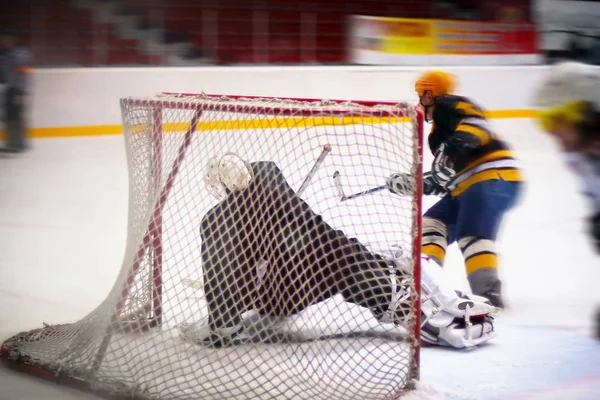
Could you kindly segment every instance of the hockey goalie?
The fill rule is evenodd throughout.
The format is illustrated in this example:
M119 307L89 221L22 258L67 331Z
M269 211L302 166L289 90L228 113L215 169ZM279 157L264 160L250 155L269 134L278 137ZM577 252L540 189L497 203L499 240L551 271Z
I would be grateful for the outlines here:
M242 322L242 315L250 311L269 317L289 317L339 294L345 301L367 309L382 323L391 323L402 326L411 305L410 287L406 283L407 273L398 252L387 255L371 251L357 240L330 226L289 186L282 172L273 161L249 162L238 157L226 156L213 158L208 164L205 176L206 186L220 201L206 213L201 222L200 234L202 241L201 254L205 295L209 314L209 332L197 342L216 347L242 343L249 335ZM494 337L492 312L494 308L485 299L455 291L443 281L441 268L423 257L422 272L421 339L430 344L460 348L476 346Z

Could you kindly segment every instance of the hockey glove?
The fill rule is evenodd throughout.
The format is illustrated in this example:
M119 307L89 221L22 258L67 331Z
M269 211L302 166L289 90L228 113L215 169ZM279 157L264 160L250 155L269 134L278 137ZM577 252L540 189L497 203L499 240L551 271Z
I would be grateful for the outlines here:
M395 173L386 178L386 188L391 192L398 195L412 195L413 191L413 185L411 181L410 175L402 173ZM423 195L433 195L438 196L446 193L445 189L436 183L431 172L425 172L423 175Z
M597 251L600 252L600 213L598 213L590 219L590 233L593 239L593 242L595 246Z
M465 156L475 149L481 145L480 139L476 136L468 133L459 132L455 132L445 142L446 148L445 154L452 157L457 156Z
M424 186L423 191L424 195L428 195L439 196L443 195L447 192L443 187L437 184L434 179L431 172L425 172L423 175L423 180Z
M434 160L432 166L431 172L433 181L439 186L443 187L454 178L455 172L452 167L447 154L445 154L446 149L446 145L443 143L435 154Z
M393 193L399 195L407 195L411 194L413 190L413 186L409 175L404 173L394 173L389 176L386 180L385 185L388 190Z

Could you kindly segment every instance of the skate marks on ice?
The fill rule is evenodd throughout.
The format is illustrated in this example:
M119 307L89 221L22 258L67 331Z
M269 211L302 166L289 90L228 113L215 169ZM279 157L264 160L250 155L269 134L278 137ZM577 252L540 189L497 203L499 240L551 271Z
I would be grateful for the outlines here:
M600 343L596 340L588 338L569 330L547 326L522 325L523 321L507 316L496 321L496 330L500 333L494 341L472 350L454 352L436 348L423 348L421 355L421 379L423 383L432 384L441 392L431 399L473 400L477 399L504 400L598 400L600 391Z
M123 376L135 376L136 385L141 388L146 384L153 387L153 393L158 393L165 398L180 396L194 397L200 390L204 399L221 398L225 392L230 399L245 399L251 393L262 398L275 398L282 397L300 399L325 399L337 398L342 388L348 388L348 398L389 398L389 387L398 387L408 365L405 358L394 358L401 353L397 349L401 344L384 340L338 339L310 343L260 344L254 343L215 349L184 341L175 330L170 332L150 333L142 338L120 337L113 345L127 349L131 359L143 361L121 365L118 359L107 359L104 364L112 376L117 368L122 369ZM177 376L172 376L172 364L179 364ZM137 354L144 349L154 349L151 354ZM173 337L164 339L169 333Z
M125 335L115 338L114 349L125 346L129 360L138 360L123 367L153 387L153 393L181 393L177 387L194 387L205 393L206 399L221 398L223 393L239 393L239 399L247 398L248 392L266 398L323 399L337 398L342 387L348 399L361 398L386 399L393 398L390 387L400 387L409 367L407 333L404 329L377 321L368 310L345 302L338 296L315 305L294 316L279 319L259 316L251 313L244 314L244 324L251 339L228 347L216 348L202 344L202 339L210 333L207 324L208 316L204 296L189 284L185 291L181 292L177 309L165 310L170 314L178 315L178 319L166 318L169 322L182 321L177 324L168 324L159 332L150 332L142 338L129 338ZM175 378L182 385L161 376L177 363L180 375ZM103 366L112 375L116 366L106 359ZM257 343L258 337L251 334L259 332L262 343ZM292 385L295 393L288 393ZM156 381L162 384L157 389Z

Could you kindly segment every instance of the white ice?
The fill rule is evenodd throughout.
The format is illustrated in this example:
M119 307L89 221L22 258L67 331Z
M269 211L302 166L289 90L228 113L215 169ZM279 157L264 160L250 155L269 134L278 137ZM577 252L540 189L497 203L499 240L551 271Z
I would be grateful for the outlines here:
M501 270L508 309L497 321L498 337L486 346L468 351L423 347L421 354L421 380L417 391L408 395L406 399L598 399L600 391L600 343L591 337L593 312L600 306L598 259L585 235L585 219L589 211L588 203L580 194L577 180L564 166L556 147L527 120L500 120L493 123L516 150L528 179L527 189L520 205L509 216L502 230L500 245L502 256ZM35 140L31 152L15 156L0 156L0 341L20 331L39 327L42 322L55 323L73 322L85 315L102 301L110 290L123 260L126 238L128 177L122 136ZM96 397L34 379L0 366L0 399L71 399ZM448 266L457 287L466 288L466 279L460 255L455 246L449 251Z

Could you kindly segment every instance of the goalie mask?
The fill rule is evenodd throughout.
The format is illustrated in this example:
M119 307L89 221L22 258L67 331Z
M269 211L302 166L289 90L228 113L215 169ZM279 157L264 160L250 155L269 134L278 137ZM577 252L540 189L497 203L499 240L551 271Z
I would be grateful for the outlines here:
M236 153L229 152L221 156L216 156L211 158L207 164L206 171L204 175L204 181L210 193L219 200L226 198L229 194L244 190L248 187L254 178L254 172L249 162L245 160Z

